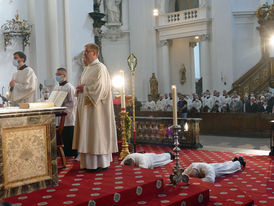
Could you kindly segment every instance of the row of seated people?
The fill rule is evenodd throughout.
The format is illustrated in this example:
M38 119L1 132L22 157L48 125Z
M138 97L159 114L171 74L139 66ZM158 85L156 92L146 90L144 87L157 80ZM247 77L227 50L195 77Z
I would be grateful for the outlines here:
M208 91L203 92L200 96L194 93L192 96L188 95L184 95L178 92L177 104L178 102L178 110L183 113L192 112L241 112L254 113L259 112L268 113L272 113L274 102L274 94L270 92L263 92L256 96L252 93L241 98L234 90L233 95L229 95L224 89L222 96L218 91L215 90L212 96L209 90ZM171 94L165 94L165 96L161 96L157 102L153 101L150 95L148 101L142 104L141 110L146 111L172 111L173 103Z

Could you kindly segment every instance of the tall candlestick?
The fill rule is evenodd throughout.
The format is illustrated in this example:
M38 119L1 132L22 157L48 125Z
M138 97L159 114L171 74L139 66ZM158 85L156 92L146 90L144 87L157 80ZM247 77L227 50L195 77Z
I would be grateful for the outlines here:
M173 108L173 125L177 125L177 97L176 86L174 85L172 85L172 92Z
M121 109L124 110L125 110L126 106L125 101L125 86L124 71L122 70L120 70L120 75L123 82L122 81L121 90Z

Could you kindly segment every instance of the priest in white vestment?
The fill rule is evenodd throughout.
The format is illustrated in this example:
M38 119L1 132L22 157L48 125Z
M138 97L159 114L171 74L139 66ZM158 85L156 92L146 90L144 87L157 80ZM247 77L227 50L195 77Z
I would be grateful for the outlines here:
M13 74L12 79L9 84L10 88L10 99L13 106L18 106L19 103L27 103L36 102L37 100L38 80L32 68L28 66L25 64L26 60L26 55L22 52L18 51L13 54L14 58L13 61L13 65L17 67L17 71Z
M171 162L175 158L174 154L168 152L166 153L159 154L151 153L133 153L126 156L121 163L121 165L126 165L135 166L143 168L155 169L153 168L157 167L162 166L167 164Z
M193 163L184 170L183 175L187 175L191 177L195 177L202 178L203 181L208 182L215 182L215 178L220 176L234 173L240 170L241 170L241 166L245 167L246 163L243 159L242 157L237 158L235 156L234 160L221 163L209 163L211 164L205 163Z
M72 150L72 144L74 128L75 120L75 115L77 103L77 99L75 96L75 88L72 84L67 81L67 70L64 68L58 68L56 72L56 80L59 84L54 87L53 91L63 91L67 93L67 94L62 104L62 107L66 107L66 115L64 124L64 128L62 133L62 137L64 146L64 150L65 156L77 156L77 153L78 154L76 150ZM57 127L59 124L61 119L59 116L56 121Z
M89 44L85 46L84 59L85 67L80 79L80 84L76 87L78 101L75 126L74 130L73 149L77 149L80 156L80 167L92 172L100 171L108 168L112 159L112 153L118 152L116 128L113 105L111 87L111 82L109 74L105 65L98 60L99 49L96 44Z

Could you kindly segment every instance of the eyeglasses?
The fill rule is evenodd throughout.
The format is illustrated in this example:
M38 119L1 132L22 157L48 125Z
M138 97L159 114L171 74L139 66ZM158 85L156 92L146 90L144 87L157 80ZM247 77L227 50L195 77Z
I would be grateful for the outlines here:
M87 54L91 52L93 51L91 50L86 50L82 53Z

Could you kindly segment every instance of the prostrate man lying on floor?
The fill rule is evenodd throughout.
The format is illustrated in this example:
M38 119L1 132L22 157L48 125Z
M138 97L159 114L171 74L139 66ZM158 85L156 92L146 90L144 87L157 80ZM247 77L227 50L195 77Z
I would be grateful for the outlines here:
M175 157L175 155L169 152L160 154L150 153L134 153L130 154L124 158L124 159L121 163L121 165L137 166L138 167L153 169L153 168L165 165L171 162Z
M203 181L210 182L215 182L215 178L223 175L230 174L234 173L240 170L241 170L241 166L245 167L246 163L242 157L237 158L236 156L232 161L228 161L221 163L210 163L212 164L204 163L193 163L188 167L184 170L183 175L186 175L191 177L195 177L202 178Z

